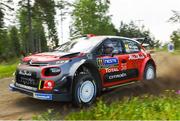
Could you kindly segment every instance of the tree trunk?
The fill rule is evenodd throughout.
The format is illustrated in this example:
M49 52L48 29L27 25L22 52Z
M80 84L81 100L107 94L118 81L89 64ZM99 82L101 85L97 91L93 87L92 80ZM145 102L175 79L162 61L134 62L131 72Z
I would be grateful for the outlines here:
M30 53L34 53L35 49L33 48L35 47L34 44L35 46L32 32L32 22L31 15L32 17L31 9L30 0L28 0L27 6L28 12L28 19L29 33L29 43L28 41L29 45L29 51Z

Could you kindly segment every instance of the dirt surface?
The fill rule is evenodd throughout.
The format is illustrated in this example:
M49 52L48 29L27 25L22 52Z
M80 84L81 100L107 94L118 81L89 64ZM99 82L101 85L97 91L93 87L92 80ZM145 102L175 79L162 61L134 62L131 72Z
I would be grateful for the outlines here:
M179 76L180 72L180 55L174 55L166 53L157 53L153 55L152 55L156 62L157 66L157 79L152 81L147 81L139 82L129 86L124 87L120 87L116 89L109 91L104 92L102 96L105 100L110 101L119 100L125 97L127 97L131 98L133 96L142 95L148 93L149 93L159 96L157 95L161 93L165 90L171 89L176 90L180 89L180 80ZM2 120L9 119L7 120L18 119L31 119L33 115L42 113L43 112L48 110L49 109L53 109L57 111L63 115L79 110L80 109L74 108L72 107L71 103L65 103L46 101L42 101L34 99L22 94L13 92L10 92L8 88L9 83L11 83L12 78L7 78L5 79L1 79L0 82L0 119Z

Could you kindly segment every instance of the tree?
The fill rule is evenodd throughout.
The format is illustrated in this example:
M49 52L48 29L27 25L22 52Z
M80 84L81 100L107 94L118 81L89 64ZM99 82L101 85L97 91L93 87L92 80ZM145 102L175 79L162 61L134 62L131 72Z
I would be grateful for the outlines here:
M29 34L28 38L29 36L30 40L25 43L29 43L27 44L26 45L26 51L27 51L31 48L33 41L33 47L37 47L37 45L39 45L37 41L37 38L34 38L32 30L34 31L33 25L31 24L36 23L36 26L39 20L39 24L43 25L38 27L40 27L44 28L44 26L48 26L47 27L48 40L45 40L50 42L49 43L52 43L53 46L56 47L59 45L59 41L56 28L55 19L56 12L55 8L60 6L57 6L61 3L58 3L58 5L56 5L54 0L34 0L34 6L31 5L29 1L31 0L28 0L28 4L27 6L27 2L23 1L20 2L21 8L22 9L23 9L22 13L25 12L26 12L26 14L27 18L23 17L23 18L27 20L23 22L27 24L23 24L25 25L28 24L29 26L29 30L27 31ZM38 48L43 48L43 47L38 46L40 47L36 48L34 48L34 51L40 50ZM43 33L45 37L44 29L43 32ZM24 36L28 37L26 35L23 36L26 37ZM47 42L44 43L46 44L48 43ZM47 48L47 45L46 46L45 48ZM23 31L23 34L26 34L24 33ZM20 18L21 19L22 19L22 17ZM20 20L21 21L22 23L22 20ZM37 25L36 28L37 30ZM31 46L29 46L30 44ZM48 49L44 49L46 50ZM28 10L25 10L26 9ZM27 26L26 27L27 29Z
M110 16L108 15L107 15L109 7L109 2L104 0L104 2L101 0L76 0L76 2L74 4L74 9L72 15L74 21L73 22L73 27L74 25L73 32L74 35L79 34L86 34L91 33L99 35L104 35L106 34L111 35L115 35L116 34L116 30L114 26L111 22Z
M27 9L23 8L22 7L19 11L19 15L18 15L20 27L19 29L20 33L20 41L22 48L22 49L25 53L29 53L30 52L29 49L30 51L29 47L30 49L29 42L29 30L27 18Z
M132 20L131 22L127 24L123 22L121 22L118 35L121 36L132 38L139 38L146 37L151 38L150 31L149 30L145 30L145 27L143 26L140 27L136 25Z
M46 24L48 28L49 39L51 40L51 43L54 43L54 46L57 47L59 43L57 32L56 30L55 19L54 15L56 15L56 11L55 9L56 5L54 0L35 0L35 4L40 7L41 11L38 12L40 13L42 18L40 18L38 19L43 19Z
M35 21L33 18L33 33L35 44L35 51L38 52L43 52L48 50L47 43L47 39L46 38L44 29L42 21L40 20L35 19Z
M64 32L63 26L63 22L66 18L66 15L71 15L72 11L71 8L72 10L73 4L67 1L63 0L60 0L58 1L57 1L56 5L57 3L56 7L58 10L60 14L58 15L60 18L60 22L61 30L60 28L61 32L61 40L63 44L63 37L64 33L63 30ZM70 30L70 34L71 36L71 32Z
M37 19L38 16L40 16L40 14L38 14L39 8L38 10L38 6L34 6L33 9L33 13L37 13L35 14L33 14L32 19L32 32L33 30L32 34L34 43L34 51L36 52L40 52L47 51L48 49L47 44L47 40L45 35L45 31L43 25L43 20L41 19ZM19 19L20 25L20 29L21 41L22 47L25 52L28 52L29 45L28 38L29 29L27 19L27 9L22 8L20 11Z
M32 32L32 9L31 2L33 1L29 0L22 0L20 1L19 2L20 7L21 6L20 10L23 9L24 9L24 12L26 12L27 20L26 18L27 23L28 27L27 25L28 29L28 38L25 39L27 39L26 42L26 47L25 45L26 49L26 53L34 53L35 51L35 50L34 46L35 48L34 44L35 46Z
M0 29L2 29L4 24L3 20L4 16L4 14L0 8Z
M121 36L131 38L147 38L147 42L146 43L150 44L152 47L160 45L160 41L156 41L154 37L152 37L150 31L145 29L145 26L143 25L139 27L140 26L137 26L132 20L131 22L127 24L121 21L121 23L119 29L118 36Z
M180 29L179 29L175 31L174 30L171 36L170 37L172 41L175 45L176 50L178 48L180 48Z
M172 41L175 45L175 48L180 48L180 29L177 30L172 32L172 35L170 37ZM173 15L170 19L169 17L169 22L178 23L180 23L180 12L178 11L174 11L173 9L172 13L173 11Z
M10 4L12 4L12 0L9 0L5 1L1 0L0 3L0 28L1 30L4 26L4 19L9 20L8 18L4 18L5 15L9 14L10 15L9 11L10 12L15 10L11 7L10 8ZM8 13L7 11L8 9Z
M12 2L11 0L5 1L1 0L0 3L0 61L2 61L3 59L3 61L8 59L9 57L13 57L14 55L14 51L12 51L12 45L8 35L8 29L5 27L4 22L4 18L5 20L9 20L9 19L4 17L7 15L11 15L10 12L14 10L14 9L10 7L10 5ZM8 13L7 11L8 9Z
M180 12L178 11L174 11L173 9L172 13L173 11L173 16L169 18L169 22L178 23L180 23Z
M6 61L10 58L14 57L14 51L12 51L12 45L10 39L9 41L8 32L7 30L0 30L0 61L4 61L5 60Z
M13 53L14 51L15 56L19 57L20 55L20 50L21 46L20 48L20 42L18 33L18 29L14 26L10 29L9 34L9 39L11 43L11 49Z

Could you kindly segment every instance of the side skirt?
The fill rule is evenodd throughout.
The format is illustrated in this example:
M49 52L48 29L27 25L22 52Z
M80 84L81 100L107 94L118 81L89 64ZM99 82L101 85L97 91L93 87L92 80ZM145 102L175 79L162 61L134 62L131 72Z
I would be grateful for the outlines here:
M132 82L122 84L109 87L103 88L102 91L108 90L120 87L125 86L131 85L132 84L140 82L138 81L130 81Z

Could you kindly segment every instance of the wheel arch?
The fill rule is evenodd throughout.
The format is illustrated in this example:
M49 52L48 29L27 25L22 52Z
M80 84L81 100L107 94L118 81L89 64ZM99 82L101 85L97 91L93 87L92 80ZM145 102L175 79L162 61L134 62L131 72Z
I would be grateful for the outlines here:
M72 89L75 82L76 73L79 71L80 71L84 68L88 69L90 72L91 75L93 75L91 76L95 78L95 82L97 83L97 95L100 95L102 87L102 82L100 74L97 66L93 62L87 61L82 62L84 63L79 64L77 68L75 69L74 70L72 74L71 73L72 77L72 82L73 80L72 84L72 88L70 89Z
M155 72L156 74L156 65L153 59L151 57L150 59L146 59L142 65L141 67L142 67L140 71L140 80L143 80L144 78L144 73L146 66L146 65L151 64L154 66Z

